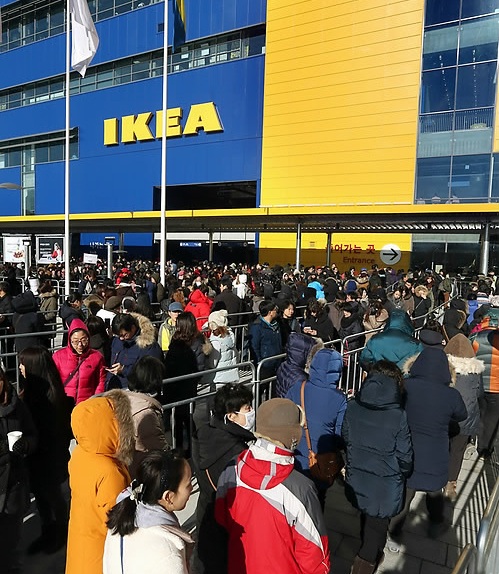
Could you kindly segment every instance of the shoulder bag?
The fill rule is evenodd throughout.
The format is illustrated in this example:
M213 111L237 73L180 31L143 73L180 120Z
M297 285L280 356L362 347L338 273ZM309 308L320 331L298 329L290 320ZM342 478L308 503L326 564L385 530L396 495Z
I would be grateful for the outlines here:
M304 395L306 381L303 381L301 388L301 405L304 416L304 428L309 454L309 469L313 478L332 485L336 477L341 471L344 466L343 458L340 452L336 451L318 454L313 451L311 447L311 442L306 415Z

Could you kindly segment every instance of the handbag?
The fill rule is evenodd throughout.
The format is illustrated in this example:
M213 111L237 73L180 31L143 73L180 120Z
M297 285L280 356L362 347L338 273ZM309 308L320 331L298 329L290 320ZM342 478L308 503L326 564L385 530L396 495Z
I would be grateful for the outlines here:
M332 485L336 477L341 471L344 466L344 461L340 451L335 451L317 454L312 449L310 435L307 422L305 407L304 393L306 381L303 381L301 388L301 405L304 416L304 428L309 454L309 469L313 478Z

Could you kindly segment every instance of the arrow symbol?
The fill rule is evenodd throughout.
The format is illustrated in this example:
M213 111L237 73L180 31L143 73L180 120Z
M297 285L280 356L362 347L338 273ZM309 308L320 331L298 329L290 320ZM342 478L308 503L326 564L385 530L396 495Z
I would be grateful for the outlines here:
M382 256L383 255L387 257L390 256L390 260L392 261L397 258L399 254L395 249L391 248L391 250L387 252L387 251L382 252Z

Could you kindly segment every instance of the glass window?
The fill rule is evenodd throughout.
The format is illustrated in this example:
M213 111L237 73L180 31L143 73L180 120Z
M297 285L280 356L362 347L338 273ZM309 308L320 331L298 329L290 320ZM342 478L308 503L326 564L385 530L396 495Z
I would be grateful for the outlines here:
M451 66L455 66L457 62L458 30L460 29L456 26L448 26L444 28L432 29L424 33L423 58L423 69L431 69Z
M9 93L9 108L14 108L22 106L21 105L22 91L21 89L17 89L15 90L11 90Z
M54 80L50 82L50 98L52 99L64 97L64 82L61 78L61 80Z
M499 154L493 154L493 164L492 187L492 200L497 202L499 199Z
M460 0L427 0L426 4L425 23L426 26L442 23L454 21L459 18Z
M264 34L252 37L249 38L249 49L247 55L250 56L257 55L261 54L265 52L265 36Z
M23 16L22 20L23 24L23 43L25 44L30 43L34 41L35 23L35 12L29 12Z
M488 197L488 192L491 155L486 155L454 156L453 161L451 181L451 196L463 200L482 200Z
M35 87L35 97L37 102L49 100L49 83L48 81L44 81L42 82L38 82Z
M456 68L447 68L439 70L424 72L422 77L421 100L421 113L427 113L442 111L454 110L454 99L456 72Z
M60 161L64 159L64 146L62 142L53 142L49 144L49 161L53 162L54 161Z
M460 35L459 64L462 64L497 59L497 42L499 31L499 20L496 16L491 18L485 18L463 23Z
M70 159L78 159L79 155L78 145L78 141L70 141L69 150L70 148Z
M132 61L132 81L136 81L142 79L149 78L150 60L149 55L144 55L146 56L134 57Z
M100 66L97 71L97 89L109 87L113 85L114 67L112 63Z
M26 87L23 91L23 105L29 105L35 102L35 91L34 87Z
M45 6L40 8L36 10L35 29L35 40L40 40L48 37L49 33L49 6Z
M449 186L451 157L432 157L430 158L422 158L417 160L416 200L421 199L428 203L438 203L447 201L449 194Z
M459 66L458 73L456 104L456 109L476 108L494 105L495 92L496 62L474 65Z
M22 26L20 17L14 18L8 21L9 43L9 48L11 49L17 47L21 45L21 34Z
M462 5L462 13L461 17L466 18L480 15L493 13L499 11L499 0L463 0Z
M95 74L93 74L89 73L80 79L80 93L87 93L95 90L96 82L96 78Z
M8 159L6 153L2 152L0 152L0 169L7 167L7 163Z
M115 14L122 14L131 10L132 10L132 1L130 0L115 0Z
M97 5L97 20L100 20L114 16L114 0L98 0Z
M45 163L49 161L49 155L48 146L47 142L42 144L37 144L35 147L35 163Z
M0 95L0 110L4 110L7 109L8 99L8 97L5 93L4 95Z
M56 5L51 8L50 13L50 35L52 36L64 32L64 25L65 17L64 6L62 2L60 5Z
M80 89L80 77L82 77L78 74L73 74L75 75L70 76L70 95L77 94L79 93Z
M8 152L8 166L10 167L17 166L21 165L22 155L21 150L19 149L15 149Z

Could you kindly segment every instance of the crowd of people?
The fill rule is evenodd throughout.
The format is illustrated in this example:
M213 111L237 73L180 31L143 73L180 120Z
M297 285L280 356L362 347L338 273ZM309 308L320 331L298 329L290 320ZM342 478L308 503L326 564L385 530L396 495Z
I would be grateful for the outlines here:
M151 572L256 573L269 568L278 573L329 573L331 559L323 514L327 491L334 479L344 482L346 496L360 513L361 546L352 565L352 574L373 574L383 560L385 546L397 552L403 540L403 527L416 492L425 492L428 515L428 536L437 537L450 526L444 519L445 500L453 502L459 494L457 480L464 456L473 443L484 459L493 454L499 420L499 296L494 273L474 278L460 294L454 277L430 270L350 269L340 274L336 266L302 268L263 265L170 264L164 286L154 263L120 261L113 267L113 279L102 278L100 267L71 266L78 287L61 301L52 280L60 278L60 265L33 269L24 291L13 267L3 269L5 280L0 282L0 335L15 335L4 340L5 359L0 374L0 525L6 534L0 541L5 572L20 572L19 538L30 492L34 495L41 523L41 534L26 551L52 553L67 545L66 574L83 574ZM186 506L195 474L199 488L194 539L180 528L175 512ZM256 396L240 379L239 364L246 353L254 363L267 394ZM344 392L349 354L357 352L364 374L351 397ZM187 403L176 406L172 428L163 406L195 398L203 390L213 390L213 399L199 401L193 412ZM326 473L323 460L331 453L345 461L345 470ZM64 327L63 347L52 352L56 323ZM9 383L16 353L20 370L19 387ZM71 504L64 498L62 486L69 479ZM71 439L77 443L70 456Z

